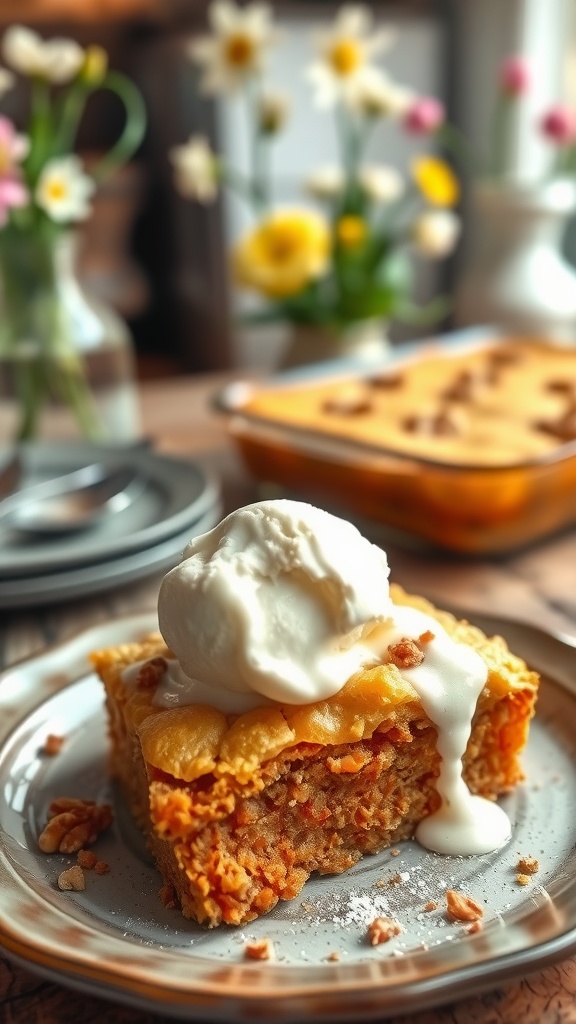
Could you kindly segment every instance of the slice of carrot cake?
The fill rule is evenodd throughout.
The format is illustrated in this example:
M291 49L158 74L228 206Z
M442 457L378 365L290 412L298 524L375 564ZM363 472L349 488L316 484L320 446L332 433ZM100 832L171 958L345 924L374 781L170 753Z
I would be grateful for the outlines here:
M271 501L238 510L209 533L190 542L181 563L164 578L159 597L160 635L93 654L93 662L105 686L110 727L112 772L120 782L135 819L144 830L164 882L164 894L175 895L185 916L209 925L245 923L298 894L312 872L339 873L363 857L411 836L440 853L476 854L496 849L510 839L510 823L494 800L523 778L520 762L537 693L537 678L499 637L488 639L480 630L389 584L386 557L350 524L301 502Z

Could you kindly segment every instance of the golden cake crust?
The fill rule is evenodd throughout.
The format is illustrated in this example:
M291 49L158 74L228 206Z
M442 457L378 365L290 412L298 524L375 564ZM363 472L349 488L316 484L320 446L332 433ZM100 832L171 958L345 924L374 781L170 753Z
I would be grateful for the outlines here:
M340 376L287 385L258 387L242 406L242 412L272 424L279 424L417 457L466 466L513 465L550 454L562 444L576 438L576 352L537 341L515 339L506 344L485 344L466 349L425 346L413 357L372 374Z
M172 656L158 635L141 642L94 653L92 660L105 684L110 723L112 771L121 783L135 817L145 831L166 886L174 891L185 915L209 924L242 924L297 894L312 871L342 872L363 856L412 835L418 822L439 805L434 783L439 770L435 729L423 711L418 696L393 663L357 672L334 697L305 706L275 705L232 716L202 705L164 709L154 706L153 667L128 685L121 676L127 667ZM523 777L518 755L525 743L537 689L538 677L510 652L501 638L486 638L480 630L393 586L390 590L395 603L411 605L436 618L457 641L473 646L488 664L488 681L479 699L464 763L464 778L473 792L492 798L514 786Z

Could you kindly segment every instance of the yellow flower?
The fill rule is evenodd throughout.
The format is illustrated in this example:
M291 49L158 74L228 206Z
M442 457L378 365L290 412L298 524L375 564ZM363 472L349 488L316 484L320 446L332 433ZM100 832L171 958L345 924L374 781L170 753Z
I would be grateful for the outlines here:
M261 221L256 228L240 241L233 252L233 265L236 279L239 284L252 288L273 299L287 298L298 293L313 280L321 276L326 268L330 252L330 234L325 220L317 213L302 209L287 209L273 212Z
M428 202L436 206L448 207L456 205L460 196L460 187L456 177L448 165L437 157L418 157L413 163L412 168L413 177L419 189Z
M339 219L336 225L336 236L339 242L343 247L352 249L357 247L365 241L367 234L367 225L363 218L353 215L346 215Z
M90 45L85 52L84 63L80 71L80 76L83 81L93 86L97 86L101 84L108 70L108 56L105 50L101 47L97 45Z

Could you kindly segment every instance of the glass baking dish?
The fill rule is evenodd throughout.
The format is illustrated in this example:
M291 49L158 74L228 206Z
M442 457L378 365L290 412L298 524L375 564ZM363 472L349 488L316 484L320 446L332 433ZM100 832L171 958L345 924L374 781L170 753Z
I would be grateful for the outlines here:
M551 451L514 464L474 465L439 460L386 447L385 443L371 444L323 431L275 421L274 413L263 416L248 409L252 398L271 389L298 389L304 384L314 387L333 380L350 383L366 378L368 372L398 370L430 354L471 351L511 342L487 328L444 335L423 346L400 346L385 364L367 367L342 360L284 372L261 382L234 382L220 397L222 407L230 414L229 430L250 472L260 481L279 485L320 504L328 499L342 508L460 553L499 553L527 544L576 520L576 439L556 444Z

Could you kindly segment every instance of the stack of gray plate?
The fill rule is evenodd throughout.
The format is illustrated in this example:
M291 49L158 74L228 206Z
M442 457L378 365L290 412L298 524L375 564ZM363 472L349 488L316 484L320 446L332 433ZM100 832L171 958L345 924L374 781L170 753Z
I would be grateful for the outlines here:
M101 463L110 468L129 466L139 483L134 500L120 511L103 516L87 529L59 536L32 536L4 524L0 525L0 608L15 608L45 604L96 593L167 570L177 563L190 539L212 528L221 516L219 487L199 466L189 461L163 456L145 448L124 449L94 445L61 443L55 444L38 443L23 446L23 471L21 485L25 486L60 476L92 463Z

